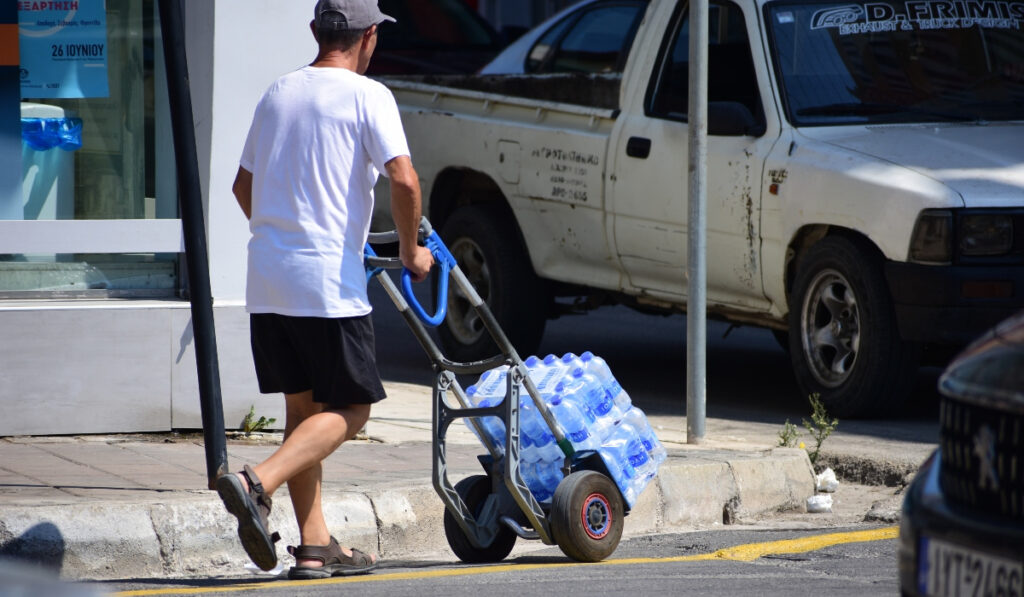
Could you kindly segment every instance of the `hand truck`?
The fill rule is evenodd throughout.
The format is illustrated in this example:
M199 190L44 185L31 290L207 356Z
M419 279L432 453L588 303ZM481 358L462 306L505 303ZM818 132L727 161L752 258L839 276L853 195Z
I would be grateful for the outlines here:
M437 278L436 313L428 314L414 296L411 277L398 258L378 257L371 246L398 242L397 232L371 233L364 252L368 280L376 276L429 357L436 375L432 393L432 478L434 487L445 506L444 527L447 541L458 559L471 563L500 562L511 552L517 538L540 541L547 545L557 545L568 556L576 561L595 562L611 556L620 541L627 504L597 451L575 451L529 375L528 370L489 309L426 218L422 219L418 239L433 253ZM520 387L524 387L565 455L562 470L564 475L548 504L538 502L524 481L520 468ZM437 326L445 320L450 278L475 310L501 353L485 360L461 363L446 359L425 328ZM447 476L446 435L450 423L465 418L481 439L487 437L480 420L484 417L498 417L506 427L503 451L483 440L488 453L478 456L485 474L471 476L452 485ZM501 365L508 366L505 397L501 403L485 407L473 406L455 375L477 375ZM400 291L388 273L388 269L402 269Z

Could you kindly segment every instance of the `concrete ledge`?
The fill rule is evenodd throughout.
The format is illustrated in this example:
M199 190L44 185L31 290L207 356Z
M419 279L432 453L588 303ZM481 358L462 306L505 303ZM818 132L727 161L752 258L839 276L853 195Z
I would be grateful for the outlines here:
M734 459L728 461L738 488L737 514L740 520L760 516L768 513L804 509L806 498L815 494L815 478L812 466L805 451L793 448L778 448L764 453L761 457ZM763 466L763 460L771 461L772 465L768 467Z
M249 562L236 537L235 519L225 512L215 493L180 496L158 503L101 502L31 506L0 506L0 555L42 562L56 562L62 577L71 579L176 578L240 574ZM805 451L779 449L750 454L701 452L672 456L661 467L657 481L649 485L626 520L625 536L696 529L723 523L723 517L736 515L738 520L767 513L802 508L803 501L813 493L814 477ZM428 480L369 492L324 491L325 513L335 535L346 543L377 551L383 559L414 558L449 553L443 529L443 508ZM283 566L291 564L282 546L298 542L290 503L283 491L276 499L270 525L283 533L279 552Z

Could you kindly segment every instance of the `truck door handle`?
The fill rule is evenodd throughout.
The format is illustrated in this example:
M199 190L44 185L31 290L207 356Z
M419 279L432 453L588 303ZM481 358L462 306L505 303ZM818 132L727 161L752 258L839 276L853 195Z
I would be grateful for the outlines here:
M626 152L627 156L641 159L645 159L649 156L651 147L651 140L646 138L638 137L630 137L627 142Z

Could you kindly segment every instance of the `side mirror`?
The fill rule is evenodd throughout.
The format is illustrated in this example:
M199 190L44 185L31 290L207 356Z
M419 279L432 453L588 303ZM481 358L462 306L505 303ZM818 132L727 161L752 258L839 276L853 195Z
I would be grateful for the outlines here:
M729 101L708 102L708 134L716 136L759 136L765 133L766 127L765 122L758 122L748 107L741 103Z

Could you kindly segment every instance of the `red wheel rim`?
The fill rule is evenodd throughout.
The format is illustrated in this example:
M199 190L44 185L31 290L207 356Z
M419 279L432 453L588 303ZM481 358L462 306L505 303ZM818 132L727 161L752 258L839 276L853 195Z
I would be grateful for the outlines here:
M605 496L599 493L592 493L584 500L580 513L582 527L588 536L595 540L600 540L608 535L612 527L612 511L610 503Z

